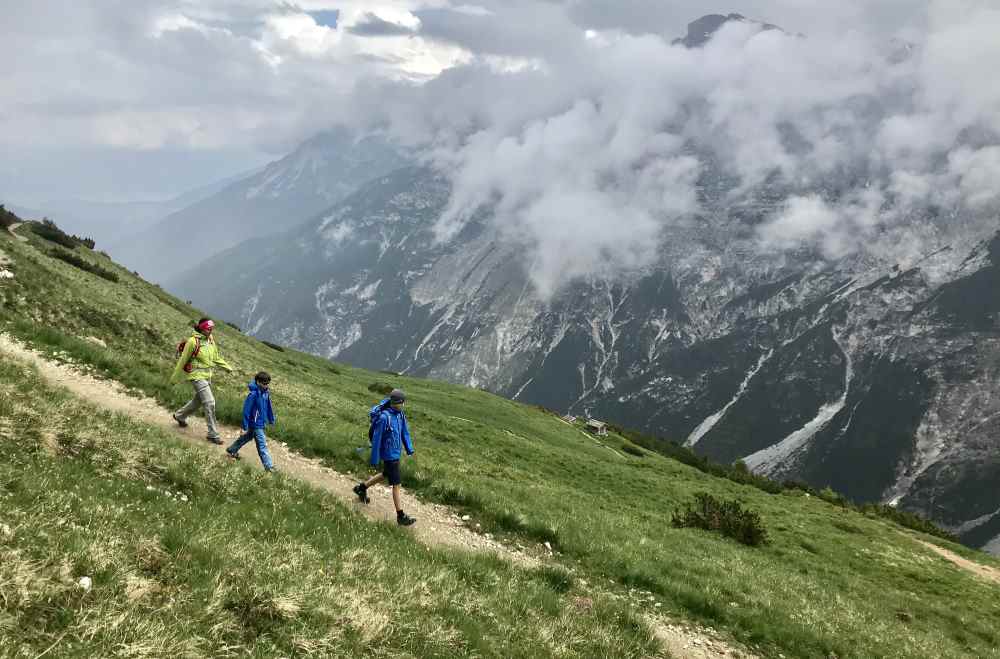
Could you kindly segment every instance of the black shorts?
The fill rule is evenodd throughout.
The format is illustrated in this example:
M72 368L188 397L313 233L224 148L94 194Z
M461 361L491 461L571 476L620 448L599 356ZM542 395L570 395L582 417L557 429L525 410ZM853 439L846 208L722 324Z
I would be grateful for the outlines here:
M401 481L400 468L400 460L393 460L391 461L383 461L383 474L389 485L400 485Z

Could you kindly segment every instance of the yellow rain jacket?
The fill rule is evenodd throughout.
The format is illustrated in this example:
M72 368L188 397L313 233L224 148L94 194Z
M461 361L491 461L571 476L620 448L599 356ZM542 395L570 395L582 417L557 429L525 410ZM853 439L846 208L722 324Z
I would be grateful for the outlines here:
M214 338L195 333L187 341L182 353L177 362L170 379L171 384L176 383L182 380L186 381L203 380L210 381L212 377L212 369L217 366L231 373L234 369L221 357ZM193 368L190 373L184 372L184 366L190 361ZM199 340L202 345L197 355L191 357Z

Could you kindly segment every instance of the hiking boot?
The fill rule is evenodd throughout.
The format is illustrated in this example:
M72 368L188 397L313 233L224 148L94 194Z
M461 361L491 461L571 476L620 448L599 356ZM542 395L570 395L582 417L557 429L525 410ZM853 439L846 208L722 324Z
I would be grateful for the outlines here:
M235 453L231 452L227 449L226 452L227 457L235 461L239 461L241 459L239 455Z
M279 470L276 466L272 466L268 468L265 468L265 471L268 473L274 474L279 472Z
M216 445L223 445L223 440L219 437L206 437L207 441Z
M367 488L364 483L360 483L353 488L353 492L358 496L359 501L365 504L369 504L370 500L367 494Z
M184 428L188 427L187 422L183 419L179 418L174 412L172 415L173 420L177 423L179 427Z
M397 511L397 524L401 526L409 526L415 523L416 519L409 516L403 511Z

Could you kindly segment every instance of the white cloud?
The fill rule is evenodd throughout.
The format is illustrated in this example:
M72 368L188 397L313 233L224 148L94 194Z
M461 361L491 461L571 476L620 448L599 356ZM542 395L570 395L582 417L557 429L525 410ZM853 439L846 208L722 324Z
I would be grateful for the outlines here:
M997 201L989 182L996 172L1000 113L1000 87L990 84L990 69L1000 58L1000 19L987 4L967 0L958 11L938 0L905 15L897 33L860 29L799 35L736 22L725 25L705 48L693 50L670 46L671 37L648 30L583 27L550 4L523 29L530 3L516 2L499 14L504 20L476 19L439 10L423 22L439 38L481 49L473 64L449 72L419 89L374 89L362 106L370 122L388 126L401 138L433 145L434 162L453 177L455 193L437 229L445 240L484 207L494 212L498 228L532 253L532 274L539 289L550 292L579 274L625 270L652 262L667 230L698 211L696 187L701 166L694 159L712 153L714 176L725 175L734 183L728 198L736 202L767 182L791 196L761 227L759 235L768 247L814 246L829 259L855 252L916 244L896 229L928 220L921 205L934 204L956 212L981 213ZM512 44L540 64L521 70L501 71L482 65L488 55L511 52ZM843 21L862 18L861 3L852 2L832 11ZM761 17L781 24L779 15Z
M986 0L847 0L831 3L790 0L746 0L740 3L643 0L301 0L293 5L275 0L139 0L111 5L36 0L0 25L0 149L17 150L92 148L221 152L250 149L277 154L335 121L387 129L407 143L427 145L435 163L454 177L454 195L438 229L446 238L484 206L497 210L497 230L528 249L539 289L551 292L573 276L642 266L656 259L665 230L697 213L700 178L709 152L719 173L733 182L732 202L767 182L791 197L761 229L761 238L773 246L814 245L831 258L883 241L927 204L986 215L998 204L991 182L999 172L1000 86L991 83L1000 53L1000 9ZM728 23L704 49L689 50L669 45L689 21L706 11L735 11L788 28L790 32L762 31L754 23ZM373 17L388 24L368 37L350 31ZM337 26L318 24L309 11L338 10Z

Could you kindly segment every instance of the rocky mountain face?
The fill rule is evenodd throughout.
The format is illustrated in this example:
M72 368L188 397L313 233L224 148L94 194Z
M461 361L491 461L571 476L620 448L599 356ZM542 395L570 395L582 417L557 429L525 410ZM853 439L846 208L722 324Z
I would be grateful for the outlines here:
M465 383L561 411L586 414L682 441L720 462L743 460L756 471L831 487L858 501L885 501L921 513L958 532L971 544L996 549L1000 535L1000 453L995 446L1000 430L1000 236L993 225L939 231L920 258L904 264L857 256L830 262L809 251L778 254L763 252L753 238L756 218L782 200L781 191L757 192L755 204L734 205L724 191L702 185L704 215L668 230L660 263L617 279L578 280L547 301L539 298L528 278L525 251L498 236L488 221L473 222L447 243L436 242L432 227L449 198L448 181L425 169L402 169L379 179L285 236L244 244L178 284L179 293L255 335L357 365ZM253 268L240 254L255 253ZM708 168L705 181L719 180Z
M718 14L712 14L706 15L688 24L687 34L683 37L672 40L672 45L682 45L688 48L695 48L703 46L708 42L718 29L726 23L731 21L755 23L760 26L762 30L781 29L777 26L750 20L738 13L731 13L726 15Z
M343 198L367 180L405 165L406 157L381 139L373 137L357 140L347 132L339 130L318 135L301 145L296 151L253 174L231 183L219 191L167 216L146 230L112 245L110 251L118 261L138 271L147 279L162 282L191 268L220 252L251 238L284 231Z

